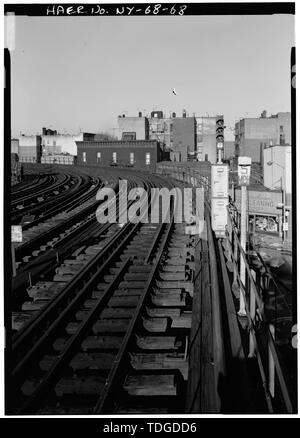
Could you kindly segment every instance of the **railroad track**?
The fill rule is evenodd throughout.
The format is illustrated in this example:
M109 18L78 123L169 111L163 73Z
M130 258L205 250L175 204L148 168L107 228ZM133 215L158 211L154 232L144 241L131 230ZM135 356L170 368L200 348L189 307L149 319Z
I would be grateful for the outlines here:
M41 196L31 196L32 203L20 209L16 208L11 211L11 221L16 224L21 222L23 219L23 230L25 230L49 219L64 210L73 208L80 203L85 201L83 197L90 196L86 193L95 183L93 178L83 175L69 176L71 175L62 175L63 177L67 177L68 183L59 183L59 189L53 189L53 185L50 191L47 188L46 195ZM99 180L96 184L99 184Z
M184 235L185 225L173 225L173 214L169 224L127 223L121 227L117 225L107 226L107 234L102 243L94 245L94 253L89 259L86 253L71 257L66 265L72 275L69 282L62 281L64 276L58 273L57 283L65 283L42 310L15 336L12 346L11 404L8 410L12 413L56 413L143 412L171 412L182 411L188 370L188 363L186 355L191 319L191 301L193 292L191 280L193 259L190 236ZM162 184L161 178L150 178L146 183L148 188Z
M64 260L73 254L77 255L81 252L93 251L93 243L99 241L103 242L109 226L105 225L101 226L96 219L96 210L99 203L96 199L89 202L86 208L81 209L84 205L80 206L79 212L72 216L68 219L52 227L32 240L16 248L16 260L23 256L22 260L18 262L17 276L13 278L12 285L12 292L13 330L19 330L46 302L45 296L41 301L37 296L32 296L32 291L35 287L43 289L44 287L52 289L52 291L58 291L60 286L56 283L52 284L57 270L66 271ZM117 189L117 184L112 181L111 186ZM129 189L133 186L131 182ZM143 181L138 183L142 185ZM48 297L49 300L51 293Z
M23 181L16 185L11 187L11 199L16 200L32 193L32 189L37 190L35 189L40 189L48 185L53 180L50 175L43 175L45 176L37 175L36 176L30 175L31 179L31 180L27 182Z
M15 199L12 199L11 205L12 209L12 213L14 214L16 210L21 210L27 211L26 206L31 206L40 202L49 196L57 195L60 190L64 189L67 184L72 180L70 175L59 174L61 175L48 175L44 180L44 184L38 184L34 191L32 186L25 194L22 194Z
M35 220L27 224L22 227L23 235L23 241L19 244L15 244L16 252L16 258L18 267L47 249L57 245L57 240L60 240L87 221L87 217L93 212L97 203L96 198L96 193L103 186L99 180L91 186L89 190L78 196L64 203L63 207L60 205L49 210L44 214Z
M82 252L92 250L93 243L100 241L102 242L109 227L98 223L95 213L100 201L91 199L85 208L83 204L78 208L78 212L72 215L67 219L55 225L30 241L16 248L16 256L17 260L26 253L22 260L24 263L18 262L19 268L17 271L17 276L13 278L12 284L13 302L13 330L18 329L46 302L36 302L36 297L31 297L31 292L33 287L41 282L49 288L56 271L60 269L64 269L64 260L73 254L79 255ZM53 290L57 290L59 285L57 283Z

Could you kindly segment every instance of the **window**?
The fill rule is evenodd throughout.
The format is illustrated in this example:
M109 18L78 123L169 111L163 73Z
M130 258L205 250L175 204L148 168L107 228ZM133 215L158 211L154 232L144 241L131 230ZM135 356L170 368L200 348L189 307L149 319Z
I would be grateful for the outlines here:
M123 132L122 135L122 140L125 141L135 141L136 139L136 132Z
M86 161L86 152L83 152L82 155L82 159L85 164Z
M100 163L101 161L101 152L97 152L97 163Z
M285 145L285 135L284 134L280 134L280 143L279 141L280 145Z
M279 233L279 227L278 218L275 216L271 216L255 215L254 221L255 225L255 227L251 227L255 229L255 232Z
M150 152L146 152L146 165L150 165Z
M173 124L171 122L170 127L170 132L173 132Z
M117 163L117 153L115 152L113 152L112 157L113 163Z
M53 146L56 146L56 141L54 140L53 142Z
M130 164L132 164L133 166L134 162L134 153L132 152L130 152Z
M283 125L280 125L280 131L282 134L283 130Z

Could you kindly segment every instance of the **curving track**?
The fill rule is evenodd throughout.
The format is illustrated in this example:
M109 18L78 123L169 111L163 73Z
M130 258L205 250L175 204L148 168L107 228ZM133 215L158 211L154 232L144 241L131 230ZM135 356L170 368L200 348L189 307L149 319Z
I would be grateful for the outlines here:
M191 275L192 249L188 250L191 237L184 235L184 225L174 225L172 216L170 224L128 223L121 227L115 224L100 225L91 217L91 222L97 231L88 242L80 239L85 245L72 252L57 270L52 282L40 282L28 289L34 303L38 304L36 312L20 329L13 339L11 360L13 364L10 413L80 413L147 411L171 412L182 411L188 370L186 352L191 320L191 302L192 290ZM131 180L131 186L144 186L148 191L153 187L167 184L162 178L136 175ZM117 387L121 396L116 405L113 395Z
M86 175L75 175L63 174L58 176L56 181L46 188L38 189L34 186L30 189L30 193L16 200L11 202L11 222L16 224L23 222L23 229L27 229L42 222L59 213L69 208L73 208L82 202L81 197L88 191L90 187L94 185L94 180Z

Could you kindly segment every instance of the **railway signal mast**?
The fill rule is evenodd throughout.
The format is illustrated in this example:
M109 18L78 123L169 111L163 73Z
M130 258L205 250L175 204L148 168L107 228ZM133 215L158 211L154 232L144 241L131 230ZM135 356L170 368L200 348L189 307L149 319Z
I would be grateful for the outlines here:
M218 115L216 118L216 138L217 158L217 163L221 165L223 157L224 151L224 119L223 115Z
M228 214L227 209L229 198L229 189L228 185L229 179L229 168L227 164L223 164L222 159L223 159L224 143L224 119L223 115L216 116L216 139L217 163L212 165L211 174L211 226L217 238L226 238L226 228L228 220Z

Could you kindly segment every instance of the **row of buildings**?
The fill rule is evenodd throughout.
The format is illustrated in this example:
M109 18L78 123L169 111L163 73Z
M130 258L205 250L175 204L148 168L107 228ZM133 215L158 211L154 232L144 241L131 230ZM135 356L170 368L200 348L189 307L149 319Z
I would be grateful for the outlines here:
M251 157L253 163L258 163L262 166L263 183L266 188L273 190L280 190L284 194L285 202L290 205L291 204L292 182L292 156L291 133L291 112L280 112L274 115L267 116L267 112L263 111L259 117L255 118L244 118L239 120L235 125L235 139L234 143L235 151L235 157L242 156L247 156Z
M224 151L224 116L204 117L189 116L184 109L179 118L174 112L170 117L165 117L162 111L153 111L150 116L143 116L141 112L135 117L119 116L117 121L118 125L116 139L105 140L97 134L82 132L76 135L60 134L50 129L42 128L42 135L22 135L16 140L12 140L12 151L18 153L21 162L31 162L71 164L76 160L80 164L93 164L129 166L154 170L157 162L162 160L183 161L205 161L216 162L217 156L217 146Z
M238 156L250 156L256 165L252 166L252 175L260 180L262 169L263 173L263 185L255 186L249 192L249 220L254 232L259 231L276 235L284 235L286 227L291 227L291 215L287 221L286 211L291 204L292 182L291 114L282 112L268 117L264 110L258 118L244 118L235 124L235 139L231 142L224 141L224 120L223 115L199 117L194 115L190 117L185 111L178 117L174 112L167 118L162 111L153 111L149 116L145 116L140 112L136 117L128 117L124 114L117 117L116 138L106 137L96 134L82 132L76 135L60 134L56 131L43 128L41 135L29 136L23 135L12 141L12 152L18 153L20 161L66 164L77 164L83 166L113 166L128 167L155 172L158 162L169 160L178 162L199 161L216 163L218 157L229 159L234 163ZM235 190L237 206L239 202L239 191ZM278 209L278 205L284 205L282 212Z
M184 109L182 113L179 117L174 112L167 118L162 111L152 111L150 116L144 116L139 111L138 116L128 117L123 114L118 116L118 125L117 132L118 140L157 140L163 151L168 152L172 161L208 161L215 162L217 157L216 138L218 129L224 130L224 119L222 115L218 116L205 117L189 116Z
M135 167L139 169L155 170L157 162L167 160L180 162L195 161L205 161L216 162L218 150L224 151L224 119L222 115L213 117L203 117L189 116L184 109L179 117L174 113L169 117L165 117L162 111L154 111L148 116L144 116L140 111L136 117L128 117L124 114L118 116L117 140L104 142L96 139L92 141L77 141L77 163L81 165L98 163L103 165Z
M119 115L117 119L117 133L115 139L110 138L104 141L98 134L82 132L74 135L70 134L60 134L54 130L43 128L41 135L22 135L17 139L12 140L11 151L18 154L20 162L33 161L48 163L53 162L68 164L74 163L76 156L78 164L91 164L136 166L149 168L149 161L155 163L161 160L167 160L184 162L189 161L208 161L215 164L220 148L222 158L228 159L240 156L250 156L253 163L258 163L264 167L275 161L267 157L269 153L283 154L290 154L291 142L291 113L281 113L267 117L266 111L262 112L259 118L244 118L235 124L235 141L224 141L224 119L223 115L211 116L189 116L184 109L180 117L173 113L167 118L162 111L152 111L150 116L145 116L140 112L134 117ZM149 153L154 157L149 160Z
M291 145L291 112L280 112L275 115L267 116L267 112L264 110L258 118L241 118L235 125L235 156L247 156L251 157L253 162L263 164L263 150L272 146L282 146Z
M83 141L92 140L95 138L95 134L81 132L77 134L60 134L55 130L44 128L42 128L42 133L39 135L20 135L18 139L11 139L11 153L15 153L18 154L20 162L28 162L51 163L55 162L65 164L73 164L77 153L77 148L76 141Z

